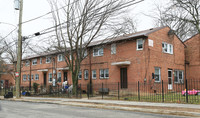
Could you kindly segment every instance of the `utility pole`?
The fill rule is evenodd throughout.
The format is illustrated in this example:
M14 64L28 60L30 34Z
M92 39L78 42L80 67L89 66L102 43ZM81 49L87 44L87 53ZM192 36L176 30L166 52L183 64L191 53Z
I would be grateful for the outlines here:
M17 76L16 79L16 98L20 98L21 96L20 90L21 76L21 66L22 52L22 18L23 4L23 0L19 0L20 7L19 8L19 21L18 28L19 26L18 33L18 44L17 59L17 71L19 74L18 78Z

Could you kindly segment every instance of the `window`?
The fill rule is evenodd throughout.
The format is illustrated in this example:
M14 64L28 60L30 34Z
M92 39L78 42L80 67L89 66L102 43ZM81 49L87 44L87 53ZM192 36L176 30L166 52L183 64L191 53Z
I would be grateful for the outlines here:
M96 70L92 70L92 79L96 79Z
M51 63L51 57L46 57L46 63Z
M52 73L49 73L49 83L53 82L52 81Z
M84 70L84 79L88 79L88 75L89 76L88 70Z
M30 61L28 60L26 60L25 65L28 66L30 65Z
M78 75L78 79L82 79L82 71L80 70Z
M40 58L40 64L42 64L42 58Z
M61 72L58 72L57 77L57 82L61 82Z
M111 44L111 54L116 54L116 44Z
M58 61L63 61L63 55L61 54L59 54L57 58L58 58Z
M34 76L35 75L31 75L31 80L33 80Z
M39 74L35 74L35 80L39 80Z
M28 82L30 79L30 75L28 75Z
M103 56L103 48L96 47L94 48L93 49L93 56Z
M143 42L144 44L143 39L138 39L137 42L137 50L143 50Z
M175 70L174 73L174 83L184 83L183 75L183 71L181 70Z
M87 55L87 50L85 50L84 55L84 57L87 57L88 53Z
M160 68L159 67L155 67L155 75L154 73L155 78L155 82L160 82L161 80Z
M33 59L32 61L32 65L37 65L37 59Z
M26 75L23 75L23 81L26 81L27 77L26 79Z
M101 79L105 78L109 78L109 69L100 69L100 77Z
M173 54L173 46L174 45L163 42L162 45L162 50L164 53Z

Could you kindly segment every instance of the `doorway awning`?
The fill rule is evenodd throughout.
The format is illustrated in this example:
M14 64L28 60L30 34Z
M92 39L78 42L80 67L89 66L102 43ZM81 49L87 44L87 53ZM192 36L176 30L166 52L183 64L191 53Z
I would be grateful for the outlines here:
M64 67L66 68L57 68L57 70L69 70L69 67Z
M111 63L111 65L118 66L127 66L131 64L131 62L129 61L124 61L122 62L115 62Z
M40 69L42 70L38 70L36 71L44 72L48 72L48 69Z

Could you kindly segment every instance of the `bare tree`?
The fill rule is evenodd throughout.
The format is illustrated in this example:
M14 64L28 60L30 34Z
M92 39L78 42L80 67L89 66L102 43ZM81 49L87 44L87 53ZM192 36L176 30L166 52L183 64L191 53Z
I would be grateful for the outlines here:
M198 0L171 0L169 4L170 5L163 9L162 8L162 7L158 5L156 6L157 8L155 12L157 13L156 15L154 14L151 16L156 20L158 24L156 24L160 26L166 25L175 30L175 33L183 40L184 40L198 33L200 33L200 1Z
M124 17L123 16L122 21L118 21L118 23L112 23L112 25L110 25L110 28L113 33L114 36L124 35L125 34L129 34L137 32L137 23L136 19L133 19L129 17Z
M127 7L138 3L144 1L142 0L61 0L57 1L59 0L49 0L53 13L53 18L54 18L56 38L52 41L53 45L50 45L55 49L61 52L62 52L68 67L72 74L73 90L74 94L78 84L78 75L80 67L81 61L85 58L84 54L86 54L89 44L93 41L100 37L104 36L105 32L105 31L108 27L110 23L109 21L116 19L119 14L123 13L124 8L128 8ZM59 9L60 6L62 6L62 9ZM89 53L87 54L90 54L90 50Z

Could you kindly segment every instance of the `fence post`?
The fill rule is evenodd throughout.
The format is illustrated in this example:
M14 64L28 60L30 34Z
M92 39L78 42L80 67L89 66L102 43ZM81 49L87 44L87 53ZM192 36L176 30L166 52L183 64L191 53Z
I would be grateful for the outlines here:
M188 103L188 82L186 78L186 103Z
M140 84L138 80L138 99L140 102Z
M119 92L119 81L118 84L118 101L120 99Z
M164 90L163 83L163 79L162 81L162 102L164 102Z
M103 93L104 95L103 86L103 82L102 85L102 100L103 98Z

